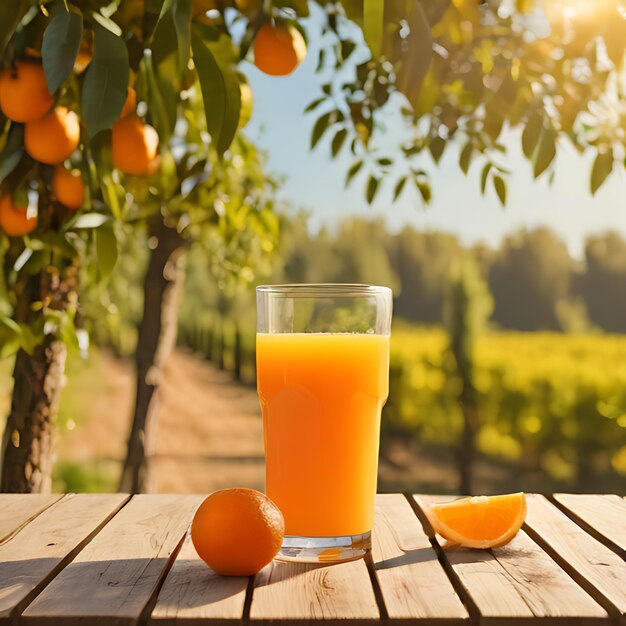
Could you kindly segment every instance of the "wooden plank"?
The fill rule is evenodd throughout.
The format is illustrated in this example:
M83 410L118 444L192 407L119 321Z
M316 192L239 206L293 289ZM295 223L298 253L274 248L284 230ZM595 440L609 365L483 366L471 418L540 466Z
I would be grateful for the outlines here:
M189 525L195 510L202 500L202 496L184 495L138 495L133 498L44 590L22 614L22 623L30 625L73 624L101 624L116 626L136 624L155 596L169 566L170 558L179 545Z
M262 570L255 578L250 613L250 624L291 624L295 623L302 624L319 623L334 624L348 620L353 624L370 624L380 617L370 577L365 562L360 560L332 565L314 565L275 561Z
M15 614L22 610L56 573L73 557L122 505L128 496L117 494L107 495L87 494L65 496L42 513L0 545L0 623L9 623Z
M62 498L61 494L48 495L38 494L0 494L0 543L4 542L5 540L46 509Z
M526 522L527 531L536 542L546 549L555 560L611 614L626 616L626 562L612 551L590 535L541 495L527 496L528 512Z
M467 592L480 615L480 623L494 624L527 623L561 623L581 625L606 624L608 617L607 612L579 586L522 530L510 543L499 548L484 550L449 547L442 551L449 564L450 570ZM434 501L442 501L438 496L414 496L417 503L422 507ZM445 542L436 536L441 545Z
M420 624L465 624L469 616L439 561L427 535L409 503L404 496L397 494L377 495L372 552L375 573L380 587L388 616L394 620L420 619Z
M622 558L626 558L626 501L618 496L612 495L570 494L558 493L553 496L558 505L571 516L587 530L618 553Z
M236 623L242 621L249 577L239 577L219 576L199 558L189 535L188 535L159 593L156 605L151 615L150 624L161 626L195 626L210 620L214 621Z

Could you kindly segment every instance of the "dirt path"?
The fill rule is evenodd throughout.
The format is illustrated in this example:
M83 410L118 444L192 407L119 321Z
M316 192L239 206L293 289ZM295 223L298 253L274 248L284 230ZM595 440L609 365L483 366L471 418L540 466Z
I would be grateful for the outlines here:
M168 361L162 385L161 416L157 434L157 452L153 460L156 479L156 490L160 492L206 492L229 485L238 485L262 488L264 472L262 426L256 390L237 384L229 374L188 353L177 351ZM88 412L74 429L63 434L59 442L59 458L65 461L84 462L97 460L121 462L124 456L134 392L134 374L131 362L118 360L106 352L100 352L93 375L105 381L103 390L89 403Z

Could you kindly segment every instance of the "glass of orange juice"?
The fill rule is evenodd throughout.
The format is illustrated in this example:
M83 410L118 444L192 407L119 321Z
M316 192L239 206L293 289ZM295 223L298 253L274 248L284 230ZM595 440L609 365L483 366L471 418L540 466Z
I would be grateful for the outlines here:
M266 494L280 507L285 519L285 538L277 559L310 562L330 562L356 559L370 550L377 476L381 411L388 394L389 348L392 301L391 289L385 287L347 284L301 284L257 287L257 385L263 415L266 468Z

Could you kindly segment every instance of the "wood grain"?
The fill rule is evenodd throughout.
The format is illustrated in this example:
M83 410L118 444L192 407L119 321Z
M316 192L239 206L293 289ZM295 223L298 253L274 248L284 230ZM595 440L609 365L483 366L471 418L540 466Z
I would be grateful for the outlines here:
M566 494L558 493L554 495L555 501L571 516L578 522L583 524L586 529L626 559L626 501L616 495Z
M195 510L202 500L202 496L172 495L139 495L134 497L48 586L22 614L23 623L33 625L68 624L104 624L111 626L136 624L149 603L155 596L166 573L170 558L179 545L189 525Z
M522 530L511 542L502 547L489 550L481 550L450 547L442 550L451 570L472 600L481 615L481 623L498 624L509 624L514 620L518 622L557 623L577 625L606 623L608 616L605 610L565 573L550 556ZM420 507L440 499L432 496L414 496ZM437 536L439 545L444 545L444 541Z
M45 585L88 541L91 536L117 511L128 497L123 495L104 495L88 494L79 496L69 495L60 499L0 545L0 623L8 623Z
M420 618L424 624L435 622L439 624L450 623L463 623L469 616L440 563L427 535L409 503L404 496L396 494L377 495L372 552L374 567L388 616L393 619Z
M542 496L527 496L528 512L526 522L527 530L534 540L545 548L558 563L606 609L613 614L626 616L626 562L612 551L590 535Z
M160 626L174 626L178 625L193 626L201 624L206 620L236 623L242 620L249 578L245 577L231 577L219 576L199 558L191 540L188 535L161 589L149 623Z
M61 494L48 495L38 494L0 494L0 543L4 542L6 539L46 509L62 498Z
M367 567L363 560L333 565L312 565L274 561L255 577L250 616L250 623L295 623L302 624L323 622L332 623L348 620L352 623L368 623L380 617Z

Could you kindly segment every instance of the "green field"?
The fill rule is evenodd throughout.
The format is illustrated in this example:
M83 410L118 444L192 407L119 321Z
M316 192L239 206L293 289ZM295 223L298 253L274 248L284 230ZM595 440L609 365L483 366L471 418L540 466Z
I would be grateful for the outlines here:
M548 333L491 332L478 339L475 353L476 371L475 383L479 391L480 425L477 440L478 450L488 456L501 458L518 463L523 471L540 472L550 479L583 489L588 485L599 487L601 478L610 479L610 484L622 483L626 474L626 336L600 334L576 335ZM455 445L462 427L462 414L457 402L458 385L446 347L446 335L442 330L407 327L397 327L392 339L391 388L387 417L390 425L408 430L425 443Z

